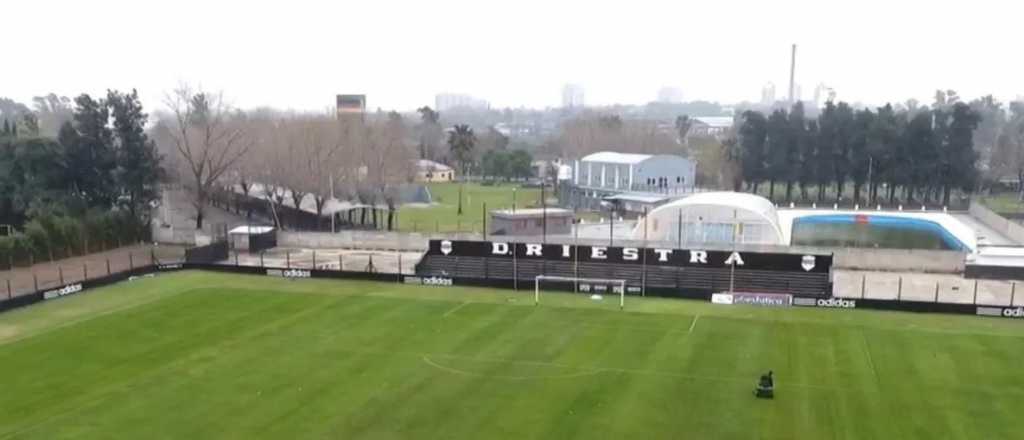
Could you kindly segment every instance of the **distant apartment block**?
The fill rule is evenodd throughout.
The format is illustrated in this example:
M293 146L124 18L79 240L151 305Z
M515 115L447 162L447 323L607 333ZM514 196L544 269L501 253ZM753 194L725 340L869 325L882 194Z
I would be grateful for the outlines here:
M679 88L671 87L663 87L658 90L657 97L657 102L664 103L678 104L683 102L683 92Z
M762 87L761 94L761 105L771 106L776 100L776 87L774 83L770 82Z
M485 100L476 98L472 96L464 94L446 93L435 95L435 108L439 111L444 111L454 109L462 109L485 110L490 108L490 104Z
M584 88L580 85L576 84L567 84L563 86L562 93L562 107L567 108L581 108L585 106Z
M703 116L692 118L692 125L686 137L718 137L727 133L734 125L734 118L727 116Z

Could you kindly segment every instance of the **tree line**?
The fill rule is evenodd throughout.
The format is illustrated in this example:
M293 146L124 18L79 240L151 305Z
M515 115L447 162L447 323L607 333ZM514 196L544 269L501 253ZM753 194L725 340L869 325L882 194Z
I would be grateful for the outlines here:
M359 211L360 217L351 222L389 229L393 227L402 187L415 181L417 159L431 159L457 166L462 174L481 173L503 178L522 177L524 166L528 170L531 158L505 151L509 139L492 128L479 137L469 125L457 125L447 131L440 125L440 114L428 107L419 108L420 122L414 123L401 113L380 111L363 114L334 114L287 112L269 108L243 110L230 106L221 94L182 85L167 95L165 105L168 111L158 115L152 132L174 178L186 188L195 211L195 226L202 229L212 196L225 189L264 201L271 221L279 227L287 227L285 213L300 207L322 216L330 196L375 207ZM380 211L386 212L386 218L378 217Z
M957 101L940 102L931 108L895 109L891 104L874 109L855 109L847 103L828 101L816 119L806 118L801 102L788 109L778 109L767 115L757 111L742 112L735 138L723 143L728 156L741 169L733 189L762 193L763 185L767 185L767 196L773 200L796 201L795 192L799 190L799 200L822 202L830 198L842 201L848 187L852 187L852 202L874 204L884 200L927 203L938 202L948 206L953 191L971 192L978 184L980 175L977 167L979 154L975 149L974 134L981 121L980 113L967 104ZM833 197L826 197L830 188Z
M135 90L127 93L111 90L102 99L83 94L75 98L69 113L54 134L40 126L40 115L45 117L49 107L41 108L39 112L27 111L5 113L0 130L0 224L10 225L26 234L6 239L0 247L9 252L16 247L34 254L44 253L51 257L56 249L71 253L73 249L87 250L89 237L98 242L104 239L114 242L116 233L139 240L147 236L152 209L159 197L159 183L164 174L161 157L146 131L147 116ZM65 98L56 102L71 102Z

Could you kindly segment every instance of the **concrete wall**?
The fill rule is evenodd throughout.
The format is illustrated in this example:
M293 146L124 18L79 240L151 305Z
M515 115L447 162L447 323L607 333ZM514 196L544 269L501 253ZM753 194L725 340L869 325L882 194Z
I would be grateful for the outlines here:
M972 216L988 227L1014 241L1018 243L1024 243L1024 226L1003 217L976 201L971 201L968 212Z
M896 272L917 272L961 274L964 270L966 253L957 251L929 250L879 249L855 248L832 249L834 256L833 267L839 269L864 270Z
M197 240L197 235L195 229L185 229L170 227L164 227L157 224L157 222L153 222L151 228L153 241L158 243L186 245L191 246L196 244Z
M481 240L481 234L430 234L387 232L367 231L343 231L336 233L278 231L278 247L287 247L315 249L319 248L348 249L367 249L425 251L428 247L428 241L432 238L443 238L453 240Z

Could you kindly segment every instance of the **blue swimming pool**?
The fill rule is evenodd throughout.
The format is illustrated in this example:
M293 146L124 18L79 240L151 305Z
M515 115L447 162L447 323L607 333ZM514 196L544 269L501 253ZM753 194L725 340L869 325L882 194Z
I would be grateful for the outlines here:
M826 214L798 217L793 220L791 245L862 247L913 249L969 250L968 246L937 222L925 219L899 216L859 214Z

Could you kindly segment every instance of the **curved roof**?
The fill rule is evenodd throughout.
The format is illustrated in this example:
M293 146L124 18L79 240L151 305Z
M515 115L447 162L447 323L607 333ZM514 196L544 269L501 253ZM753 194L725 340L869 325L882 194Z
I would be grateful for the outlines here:
M673 202L665 206L670 206L677 208L694 205L707 205L731 207L748 211L752 211L767 216L774 223L778 223L775 207L769 200L763 197L747 193L731 192L706 192L704 193L698 193Z
M636 164L651 158L653 156L645 154L620 153L616 152L609 152L605 151L590 154L582 158L581 161L628 164Z
M763 220L772 227L780 243L786 243L786 238L780 226L778 216L774 205L766 198L751 194L734 192L708 192L699 193L660 206L649 213L648 217L653 218L659 215L667 215L675 218L679 209L703 206L719 207L743 211Z
M699 122L707 125L714 128L728 128L734 126L734 118L730 116L711 116L707 117L698 117L692 118Z

